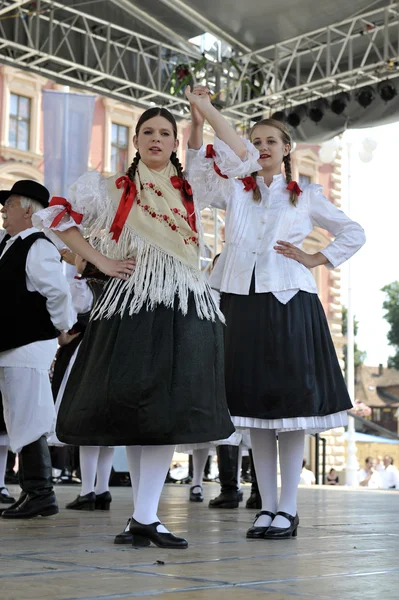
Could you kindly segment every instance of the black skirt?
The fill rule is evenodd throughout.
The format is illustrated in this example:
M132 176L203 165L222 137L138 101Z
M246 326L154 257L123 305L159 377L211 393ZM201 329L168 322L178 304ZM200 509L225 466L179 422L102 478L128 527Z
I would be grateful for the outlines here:
M160 304L152 312L143 308L139 313L129 316L128 312L105 319L91 321L86 330L67 384L57 419L57 435L64 443L80 445L163 445L202 442L229 437L234 431L227 407L224 384L223 326L220 321L213 322L199 319L193 297L190 297L187 315L183 315L178 308L178 299L173 309Z
M333 344L325 314L317 295L300 291L286 304L279 302L272 293L255 294L252 287L250 295L222 294L221 307L226 318L225 345L225 365L227 402L232 416L265 419L324 416L351 409L352 405Z

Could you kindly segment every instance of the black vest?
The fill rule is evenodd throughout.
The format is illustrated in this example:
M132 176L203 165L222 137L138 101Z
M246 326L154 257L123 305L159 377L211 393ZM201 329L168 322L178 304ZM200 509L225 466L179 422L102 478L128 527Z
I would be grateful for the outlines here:
M36 232L23 239L19 237L0 259L0 312L3 320L7 325L0 334L0 352L20 347L36 341L58 338L59 333L52 323L46 305L46 298L36 291L30 292L26 285L26 262L29 250L37 239L45 239L48 243L52 243L42 232ZM2 252L9 237L5 236L0 245L0 253Z

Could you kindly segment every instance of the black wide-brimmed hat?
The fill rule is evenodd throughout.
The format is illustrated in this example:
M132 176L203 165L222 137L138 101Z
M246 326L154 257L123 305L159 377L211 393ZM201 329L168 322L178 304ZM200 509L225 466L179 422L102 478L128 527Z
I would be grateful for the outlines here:
M49 205L49 200L50 194L46 187L35 181L31 180L21 180L16 182L10 190L0 190L0 202L3 206L8 198L12 195L22 196L37 201L46 209Z

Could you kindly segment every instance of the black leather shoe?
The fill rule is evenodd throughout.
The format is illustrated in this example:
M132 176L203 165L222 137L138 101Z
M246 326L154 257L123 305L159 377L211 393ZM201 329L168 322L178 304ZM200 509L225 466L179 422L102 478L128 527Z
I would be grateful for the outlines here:
M132 535L132 545L135 547L139 547L148 546L149 541L154 543L157 547L175 549L186 549L188 546L188 542L183 538L178 537L171 533L161 533L157 531L157 526L161 524L159 521L147 525L141 524L132 518L130 524L130 531Z
M202 486L198 485L199 486L194 486L190 488L190 493L189 500L192 502L203 502L204 498L203 493ZM194 491L196 489L200 491L194 492Z
M54 515L59 512L58 506L54 492L47 493L49 494L38 495L31 493L26 494L22 502L17 501L14 505L2 512L1 517L7 519L29 519L37 516L41 516L45 517Z
M0 504L13 504L16 502L15 498L14 498L3 492L3 490L8 491L7 488L0 488Z
M103 493L95 496L95 509L98 510L102 510L109 511L110 509L110 505L112 501L112 497L110 492L108 491L107 491Z
M252 539L263 539L266 532L270 526L264 527L259 526L255 526L255 523L260 516L265 515L270 516L273 521L276 515L269 511L262 511L257 514L252 527L246 532L246 537Z
M297 530L299 523L299 519L298 515L293 516L279 510L276 514L284 517L290 522L290 526L285 528L270 526L264 536L264 539L287 539L297 537Z
M127 522L127 524L125 528L121 533L116 535L114 539L114 544L119 544L117 545L126 544L132 545L133 541L133 537L130 531L130 527L131 519L130 517ZM143 543L143 546L149 546L150 544L150 540L147 540L147 543Z
M229 492L220 492L219 496L209 501L209 508L216 508L233 509L238 508L240 500L239 497L240 492L234 491Z
M246 504L246 508L249 509L261 509L262 505L262 502L261 497L259 493L251 493L251 494L247 500Z
M96 507L96 496L94 492L91 492L83 496L78 495L76 499L66 505L65 509L77 510L90 511L94 511Z
M14 509L18 507L25 499L27 495L27 493L23 491L22 490L18 499L15 503L10 506L0 509L0 517L5 510Z

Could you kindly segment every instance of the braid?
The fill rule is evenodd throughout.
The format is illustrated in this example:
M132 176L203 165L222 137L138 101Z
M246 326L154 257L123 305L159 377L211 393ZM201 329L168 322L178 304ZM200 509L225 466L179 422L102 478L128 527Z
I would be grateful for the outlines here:
M176 152L172 152L170 159L172 163L175 167L176 168L178 177L183 178L184 178L183 169L183 168L177 156Z
M254 202L259 203L261 200L261 193L258 185L256 185L256 187L253 191L253 198ZM251 177L252 177L256 180L258 173L256 170L255 172L251 173Z
M288 184L292 181L291 160L291 157L290 153L283 158L285 173L287 185ZM290 191L290 200L293 205L296 206L298 201L298 196L296 192L294 191Z
M139 162L141 157L140 158L140 153L137 151L135 156L133 160L126 173L130 180L134 182L137 168Z

